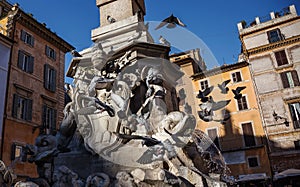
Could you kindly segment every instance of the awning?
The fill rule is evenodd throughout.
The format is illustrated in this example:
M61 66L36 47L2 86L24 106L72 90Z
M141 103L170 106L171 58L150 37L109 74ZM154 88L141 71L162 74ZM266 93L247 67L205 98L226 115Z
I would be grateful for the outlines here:
M278 173L274 175L274 179L277 180L283 178L295 176L300 176L300 170L298 169L290 168L292 169L288 169L282 172Z
M264 180L269 178L270 177L266 176L266 173L258 173L254 174L240 175L239 176L239 177L237 181L238 182L248 181L257 180Z

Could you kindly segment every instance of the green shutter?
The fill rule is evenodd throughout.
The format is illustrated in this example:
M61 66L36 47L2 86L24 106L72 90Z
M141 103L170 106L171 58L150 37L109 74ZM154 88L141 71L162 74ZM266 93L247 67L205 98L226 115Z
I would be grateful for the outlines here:
M11 146L11 160L15 160L15 153L16 145L14 142Z
M282 72L284 73L280 73L281 78L282 82L284 88L286 88L290 87L288 81L286 74L286 72Z
M30 45L33 47L34 45L34 37L31 35Z
M22 69L23 62L24 56L23 52L20 50L18 52L18 63L17 64L18 68Z
M49 48L46 44L45 48L45 52L46 56L50 57L49 56Z
M42 134L44 134L46 131L46 124L45 120L46 122L46 117L47 107L48 106L44 105L42 107L42 121L41 126L42 124L41 133Z
M53 51L53 59L56 60L56 51Z
M22 41L24 41L25 43L26 33L26 32L22 30L21 31L21 36L20 36Z
M51 78L52 78L50 86L50 90L54 92L56 91L56 70L54 69L53 68L51 72L52 74Z
M12 112L12 116L15 118L17 118L17 114L18 106L19 96L16 94L14 94L13 97L13 103Z
M33 56L29 56L29 62L28 69L28 73L33 73L34 63L34 57Z
M48 76L49 78L48 74L49 70L48 72L49 66L50 65L46 64L44 66L44 87L47 89L49 89L48 84Z
M26 121L31 121L32 119L32 100L30 99L26 99Z
M291 72L294 84L294 86L300 86L299 79L297 73L297 72L298 71L295 70L291 71Z
M51 129L52 131L56 131L56 124L57 118L56 120L57 116L57 110L53 109L52 108L53 115L53 119L51 119L52 124L51 125Z

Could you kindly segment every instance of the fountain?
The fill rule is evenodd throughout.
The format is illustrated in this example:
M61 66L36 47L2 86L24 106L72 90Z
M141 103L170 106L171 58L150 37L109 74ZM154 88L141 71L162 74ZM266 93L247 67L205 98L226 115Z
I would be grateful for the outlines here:
M66 84L66 93L69 99L64 110L64 118L56 135L40 134L34 145L27 145L24 154L28 156L28 161L37 164L39 178L31 178L26 182L18 182L15 186L28 185L69 187L74 186L98 187L121 186L127 187L144 186L203 186L226 185L228 169L220 152L208 136L196 128L196 118L191 114L189 102L184 102L184 110L179 110L177 83L184 75L180 68L168 60L170 47L165 45L155 44L143 20L145 10L143 1L129 1L133 8L132 12L115 13L116 6L129 6L121 1L112 1L96 0L101 13L101 27L92 31L92 38L94 45L73 57L67 75L74 79L73 84ZM110 12L110 19L105 22L104 17Z

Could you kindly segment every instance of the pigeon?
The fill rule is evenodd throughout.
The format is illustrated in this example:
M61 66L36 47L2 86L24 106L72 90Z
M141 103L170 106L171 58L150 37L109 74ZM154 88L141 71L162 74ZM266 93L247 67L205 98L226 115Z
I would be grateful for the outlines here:
M206 122L214 121L217 122L222 122L220 123L225 124L226 121L231 117L230 113L223 114L221 115L215 116L212 111L208 112L204 111L198 111L198 114L199 118Z
M164 37L160 36L159 39L159 41L162 45L170 47L171 46L170 42L167 41Z
M207 102L205 102L199 105L202 110L205 111L209 111L207 112L214 111L218 110L222 108L223 108L229 104L231 100L224 100L216 102L215 102L211 96L210 96Z
M96 109L102 110L103 111L107 111L107 113L108 113L110 117L114 117L115 116L115 112L113 108L110 106L105 104L105 103L101 101L97 98L95 100Z
M111 23L115 23L116 21L116 19L115 19L109 15L107 17L108 22Z
M211 86L207 88L203 91L199 90L199 92L197 96L197 98L201 99L202 102L207 102L209 98L207 97L212 91L214 87L215 86Z
M237 101L238 100L242 98L242 94L240 92L246 88L247 87L244 86L240 87L235 88L237 89L232 89L232 92L234 93L234 97Z
M227 80L225 81L220 84L218 84L219 89L220 87L221 93L226 94L228 93L229 89L229 88L225 86L231 81L229 80Z
M75 50L72 50L71 53L73 57L82 57L82 55L80 54L78 54L80 53Z
M128 142L133 139L136 139L143 140L142 146L143 145L144 147L144 145L148 147L150 147L160 144L162 144L162 142L154 138L145 136L135 135L128 135L124 134L114 133L115 134L120 138L124 140L124 144Z
M165 153L165 150L163 146L164 145L156 145L152 147L150 147L147 151L146 150L143 154L137 161L138 163L143 164L147 164L151 163L155 161L159 161L159 160L161 161L165 159L163 157Z
M166 25L167 25L167 28L175 28L177 24L178 25L179 25L183 27L187 27L186 26L180 19L176 17L172 14L170 14L172 15L162 21L155 29L156 30L160 29L161 28Z

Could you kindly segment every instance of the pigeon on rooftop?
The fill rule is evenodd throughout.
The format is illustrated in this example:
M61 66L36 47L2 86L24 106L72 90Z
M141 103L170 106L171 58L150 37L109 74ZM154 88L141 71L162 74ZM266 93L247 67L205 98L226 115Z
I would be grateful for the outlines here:
M109 15L107 17L108 22L111 23L115 23L116 21L117 20Z

